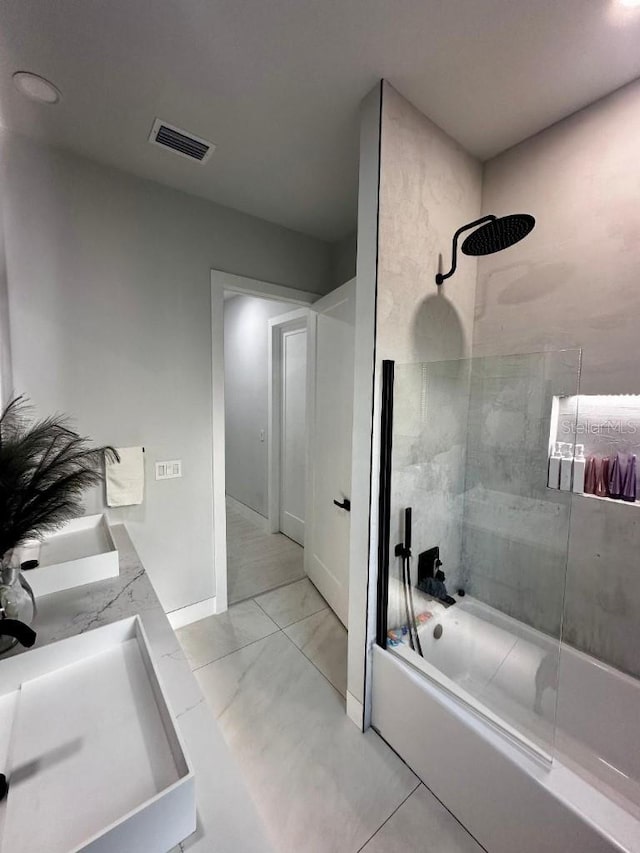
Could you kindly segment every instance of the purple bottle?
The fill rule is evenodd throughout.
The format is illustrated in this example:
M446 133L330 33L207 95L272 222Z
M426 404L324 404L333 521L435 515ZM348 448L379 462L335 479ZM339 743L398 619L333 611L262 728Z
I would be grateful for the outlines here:
M586 462L585 471L585 475L584 494L595 494L596 484L596 457L593 455L589 455Z
M621 496L623 500L630 502L635 502L637 493L637 467L636 463L637 459L635 454L629 454L623 480Z
M622 498L624 476L626 468L624 459L622 454L618 452L613 459L610 468L608 480L609 493L610 497L617 499Z
M607 497L610 493L609 489L610 463L608 456L600 459L596 456L596 481L595 494L600 497Z

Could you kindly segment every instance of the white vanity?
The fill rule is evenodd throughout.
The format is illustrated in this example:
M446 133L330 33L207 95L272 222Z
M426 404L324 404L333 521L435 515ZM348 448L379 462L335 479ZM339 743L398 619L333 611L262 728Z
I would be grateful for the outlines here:
M10 771L9 795L0 805L0 853L152 853L273 852L240 774L123 525L116 525L111 532L121 565L117 576L38 597L37 642L32 650L17 648L0 659L0 772Z

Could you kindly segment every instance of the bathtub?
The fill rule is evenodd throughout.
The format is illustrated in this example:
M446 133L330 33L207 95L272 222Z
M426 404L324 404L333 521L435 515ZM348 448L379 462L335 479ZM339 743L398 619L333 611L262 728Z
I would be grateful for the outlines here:
M567 645L561 647L555 748L558 756L595 785L601 787L615 800L640 819L640 683L635 679Z
M491 853L554 851L640 851L640 684L634 679L536 631L466 595L448 610L415 591L415 614L429 614L419 630L424 659L409 648L406 637L392 649L374 648L372 674L372 724L444 803ZM390 587L390 615L402 613L399 587Z

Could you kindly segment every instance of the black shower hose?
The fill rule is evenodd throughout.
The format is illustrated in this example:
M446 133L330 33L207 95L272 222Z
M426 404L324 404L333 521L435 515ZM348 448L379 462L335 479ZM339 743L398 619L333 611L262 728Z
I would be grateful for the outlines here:
M402 578L403 584L406 616L408 625L410 647L422 657L424 657L417 628L411 579L410 553L405 552L402 557Z

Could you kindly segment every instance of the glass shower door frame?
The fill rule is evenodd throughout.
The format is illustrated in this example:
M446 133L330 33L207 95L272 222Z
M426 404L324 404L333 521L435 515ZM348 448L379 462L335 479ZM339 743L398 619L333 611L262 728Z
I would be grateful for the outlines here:
M392 492L394 437L393 419L394 413L394 388L397 378L396 364L392 361L385 361L382 365L381 448L379 475L378 559L376 643L383 649L399 657L407 664L477 716L546 765L552 761L555 731L555 714L552 723L552 735L548 743L529 738L526 732L499 715L485 704L423 658L418 664L407 656L405 647L398 649L389 648L388 637L388 615L390 572L390 563L393 545L390 540L391 533ZM511 621L515 627L517 620L496 610L503 627ZM561 637L550 635L548 640L559 651ZM541 356L554 355L545 353L524 355ZM502 358L517 360L518 356L505 356ZM564 581L563 583L561 609L564 601ZM579 378L579 355L576 373ZM547 369L547 361L542 361L543 366ZM543 371L543 380L547 376ZM470 428L467 422L467 433Z

